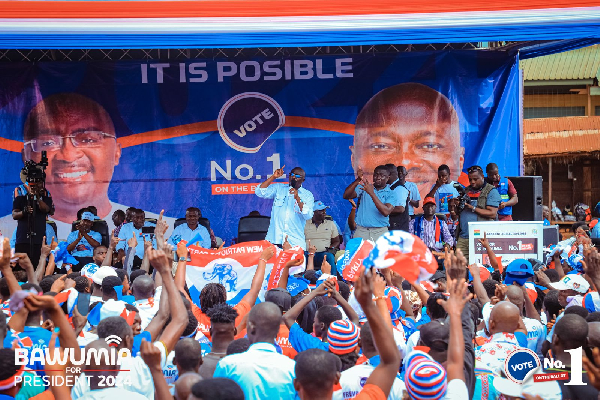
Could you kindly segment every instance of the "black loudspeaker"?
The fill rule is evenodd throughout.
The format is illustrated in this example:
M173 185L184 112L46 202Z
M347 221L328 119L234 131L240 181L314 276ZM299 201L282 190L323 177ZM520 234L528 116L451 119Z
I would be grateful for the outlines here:
M517 205L513 207L513 212L512 216L515 221L543 221L542 210L543 201L542 180L542 176L524 176L522 177L508 177L517 191L519 201Z
M549 247L549 246L557 244L559 242L560 238L559 236L558 225L553 225L549 226L544 226L543 229L543 243L544 247Z

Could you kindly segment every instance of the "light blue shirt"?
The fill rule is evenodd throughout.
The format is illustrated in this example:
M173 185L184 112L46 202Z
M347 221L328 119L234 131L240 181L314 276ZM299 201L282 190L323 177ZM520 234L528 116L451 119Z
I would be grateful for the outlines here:
M404 187L410 191L410 200L416 201L420 201L421 200L421 196L418 189L417 185L413 182L405 181ZM412 216L414 215L414 208L409 202L409 215Z
M183 223L175 228L168 240L169 243L175 246L182 240L188 242L192 239L199 233L202 239L199 242L199 246L207 249L211 248L211 242L210 235L207 229L203 226L199 224L194 231L190 229L187 223Z
M124 250L126 254L129 247L127 241L135 235L138 243L136 247L135 255L143 259L144 253L144 239L142 236L141 229L135 229L132 221L122 226L117 238L123 239L116 245L116 250ZM143 226L146 227L155 227L155 224L146 221ZM156 247L156 239L153 236L152 242L155 249ZM145 240L150 240L147 236Z
M440 213L449 214L448 204L448 200L458 197L459 192L453 187L454 181L452 181L439 187L435 193L434 197L436 202L437 212Z
M389 227L389 217L381 215L370 195L364 191L360 186L355 189L359 199L357 202L358 207L355 220L358 225L367 228L374 228ZM395 192L390 189L390 185L386 185L385 187L379 190L377 189L374 190L376 196L385 204L391 204L393 207L399 205L398 198Z
M262 342L252 344L246 352L227 356L219 361L212 378L228 378L236 382L242 389L247 400L282 399L294 399L296 394L293 384L295 377L295 362L286 356L277 353L276 348L273 344Z
M285 184L272 184L266 188L256 187L255 193L258 197L268 199L274 199L272 208L270 225L266 236L266 240L275 244L281 244L285 241L285 237L288 236L288 242L293 246L299 246L306 251L306 243L304 231L307 220L311 219L313 215L314 198L312 193L302 187L298 190L298 194L303 204L303 209L301 211L293 195L289 194L290 186Z
M409 194L409 190L408 188L402 185L398 185L397 187L393 189L393 190L397 197L397 204L394 206L404 206L406 205ZM390 187L395 184L395 183L399 181L397 180L391 184Z
M596 239L600 238L600 221L596 223L596 224L592 229L590 233L590 237L592 238L596 238ZM544 220L544 225L546 225L546 220ZM549 223L548 224L549 226Z
M94 248L88 241L85 236L78 242L76 248L70 253L75 257L92 257ZM67 243L68 245L72 243L77 240L79 234L78 230L70 232L67 238ZM91 230L88 234L90 237L99 243L101 243L102 239L101 234Z
M56 238L56 234L53 229L51 225L47 224L46 225L46 234L45 232L46 239L46 243L47 245L51 245L52 239L53 237ZM15 228L11 237L10 242L10 247L14 249L16 244L16 230Z

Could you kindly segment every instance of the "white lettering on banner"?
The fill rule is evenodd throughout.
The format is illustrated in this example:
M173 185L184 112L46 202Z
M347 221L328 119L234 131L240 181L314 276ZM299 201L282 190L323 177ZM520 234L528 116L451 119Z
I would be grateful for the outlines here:
M237 180L247 180L252 178L261 179L266 175L267 178L271 176L273 172L281 167L281 158L279 153L275 153L265 159L272 164L272 170L267 173L254 176L255 169L250 164L241 164L235 168L233 174ZM223 180L232 181L232 160L226 159L224 169L217 161L211 160L210 165L211 174L210 174L212 183L218 180ZM271 119L274 115L268 109L258 114L266 119ZM217 173L221 175L217 180ZM285 175L279 179L286 179ZM246 170L247 172L242 172L242 170ZM236 130L236 134L240 135Z
M70 348L65 348L62 357L60 355L60 349L56 348L52 351L48 348L43 349L37 348L30 349L24 348L15 349L15 365L27 365L31 363L37 362L43 365L47 364L52 365L56 364L61 365L66 365L68 359L72 365L99 365L104 358L104 363L108 365L121 365L124 358L131 357L130 350L126 348L118 349L112 347L109 349L99 349L91 348L81 352L77 352Z
M239 63L232 61L220 61L208 64L204 62L194 62L187 65L183 63L172 64L168 63L148 63L140 64L141 83L165 83L165 74L173 77L174 81L182 83L188 82L193 83L203 83L216 76L217 82L222 82L227 78L238 78L243 82L287 80L327 79L340 78L354 78L351 56L342 58L321 58L310 60L304 59L259 61L244 61ZM330 70L330 74L323 71Z
M258 114L250 120L245 123L241 126L239 130L234 130L234 133L240 137L244 137L247 131L250 132L256 129L257 125L261 125L265 122L261 119L261 115L266 119L271 119L274 115L269 109L265 109L265 110Z

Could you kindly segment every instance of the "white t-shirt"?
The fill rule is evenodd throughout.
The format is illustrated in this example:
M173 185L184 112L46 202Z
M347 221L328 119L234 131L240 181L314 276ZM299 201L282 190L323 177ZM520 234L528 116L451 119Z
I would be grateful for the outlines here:
M122 371L117 374L117 383L120 389L139 394L150 400L154 400L154 386L152 376L150 370L140 356L123 359L121 366ZM73 387L71 394L72 400L76 400L91 392L86 378L78 379ZM166 349L162 343L158 341L153 343L161 352L161 369L165 365L167 356ZM84 377L84 373L79 377ZM110 400L115 400L118 398L114 398ZM96 398L94 397L86 397L89 398Z
M158 311L159 307L160 299L162 291L162 286L160 286L155 289L155 293L153 298L149 299L139 300L134 301L134 306L138 309L141 320L141 329L144 331L150 322L154 317Z
M362 389L375 367L368 364L360 364L362 365L357 365L343 372L339 382L342 389L334 392L331 400L345 400L355 398ZM405 385L403 381L397 378L394 381L392 388L388 397L388 400L402 400L405 389Z
M527 331L527 348L535 352L541 356L541 351L544 340L545 341L547 333L547 328L543 325L537 320L532 318L522 317L525 326Z
M459 379L453 379L448 383L447 387L446 394L443 399L446 400L462 400L469 399L469 394L465 382Z
M413 332L408 339L406 345L406 353L404 354L409 354L413 351L415 346L417 346L418 343L420 339L420 331L418 330L414 332Z

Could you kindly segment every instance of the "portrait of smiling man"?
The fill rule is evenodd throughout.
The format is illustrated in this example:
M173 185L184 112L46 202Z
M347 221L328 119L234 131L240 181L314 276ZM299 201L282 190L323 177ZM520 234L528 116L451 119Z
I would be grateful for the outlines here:
M447 164L453 173L452 179L457 180L462 170L464 159L464 149L461 145L458 115L449 99L434 89L419 83L402 83L381 90L368 101L358 115L355 126L354 143L352 147L352 164L355 172L360 166L366 175L370 175L378 165L391 163L404 166L410 175L411 179L417 186L423 199L436 181L438 165Z
M114 229L111 216L116 209L127 209L127 206L111 202L108 197L108 190L115 168L119 163L121 155L121 145L117 142L114 125L108 113L101 105L89 98L75 93L59 93L45 98L36 104L29 113L24 124L24 139L23 160L32 160L40 162L42 151L47 151L48 165L46 172L46 187L53 195L55 210L52 218L57 224L59 238L65 239L71 231L71 223L77 219L77 211L92 204L98 211L98 217L107 221L110 230ZM13 229L9 220L5 217L0 220L0 225L4 229ZM157 215L148 213L149 218ZM172 225L171 217L168 222Z

